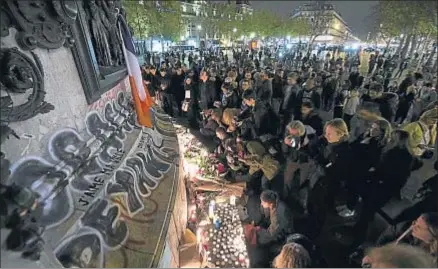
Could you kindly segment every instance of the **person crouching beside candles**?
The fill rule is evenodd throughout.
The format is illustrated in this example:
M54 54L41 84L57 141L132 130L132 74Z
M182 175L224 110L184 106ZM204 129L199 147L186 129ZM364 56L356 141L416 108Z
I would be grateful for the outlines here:
M253 226L255 231L255 239L251 243L256 245L256 249L263 249L263 255L254 255L251 259L251 263L250 267L256 267L258 266L269 267L269 264L276 255L278 255L288 235L293 233L293 224L292 215L288 207L283 202L279 200L279 195L275 192L270 190L262 191L261 198L261 205L265 213L264 220L263 218L259 226Z

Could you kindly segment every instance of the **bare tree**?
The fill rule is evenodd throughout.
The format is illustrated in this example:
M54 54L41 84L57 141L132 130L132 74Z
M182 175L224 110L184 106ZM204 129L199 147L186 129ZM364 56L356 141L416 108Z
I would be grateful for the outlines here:
M322 0L323 1L318 1L314 2L314 10L310 19L310 37L307 50L309 51L317 37L327 33L330 28L333 18L333 14L331 10L326 10L326 1Z

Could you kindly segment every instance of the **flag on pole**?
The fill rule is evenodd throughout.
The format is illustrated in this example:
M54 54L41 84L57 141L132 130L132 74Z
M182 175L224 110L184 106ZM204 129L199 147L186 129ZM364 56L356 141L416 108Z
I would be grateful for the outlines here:
M141 72L137 57L135 55L135 51L133 43L131 34L128 26L123 16L119 15L119 23L121 35L123 42L123 50L125 59L128 71L130 84L133 98L137 115L138 123L143 126L148 127L152 127L152 123L150 109L154 103L152 99L147 90L147 87L143 81Z

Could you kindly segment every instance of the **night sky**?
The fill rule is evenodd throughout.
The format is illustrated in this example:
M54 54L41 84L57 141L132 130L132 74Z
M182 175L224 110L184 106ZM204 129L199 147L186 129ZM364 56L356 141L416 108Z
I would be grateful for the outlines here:
M378 1L327 1L335 5L336 10L339 12L348 25L352 30L354 34L363 40L365 39L367 34L371 29L373 23L369 17L372 12L372 7L377 4ZM250 1L254 9L269 9L283 16L287 16L291 14L294 8L298 7L301 4L311 2L309 1Z

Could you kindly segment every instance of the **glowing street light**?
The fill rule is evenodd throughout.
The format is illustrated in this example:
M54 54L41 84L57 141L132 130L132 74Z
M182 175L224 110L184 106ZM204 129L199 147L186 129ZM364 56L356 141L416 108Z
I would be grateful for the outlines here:
M233 28L233 32L236 33L237 31L237 29L235 28Z
M199 24L197 27L198 30L201 30L202 28L201 24L200 26Z

